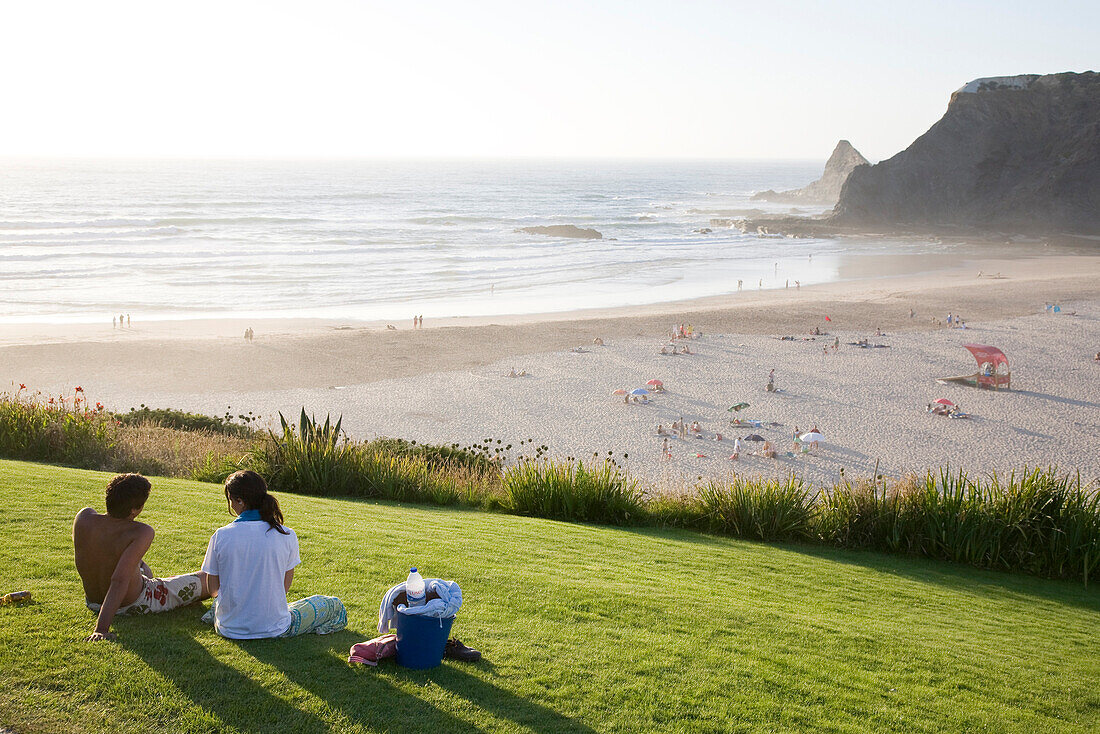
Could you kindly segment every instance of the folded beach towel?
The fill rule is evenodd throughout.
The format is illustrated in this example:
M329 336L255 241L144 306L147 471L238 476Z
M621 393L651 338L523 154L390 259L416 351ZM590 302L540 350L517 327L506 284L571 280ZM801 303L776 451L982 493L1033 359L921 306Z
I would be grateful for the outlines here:
M376 666L378 660L394 656L396 652L396 634L386 634L362 643L358 643L352 646L349 652L348 663L358 663Z
M456 582L433 578L425 579L426 594L430 595L434 592L439 598L432 599L424 604L416 607L409 607L403 604L394 607L397 596L405 591L405 582L401 582L387 591L380 603L378 633L386 633L392 627L398 610L408 614L435 617L442 619L454 616L460 608L462 601L461 589Z

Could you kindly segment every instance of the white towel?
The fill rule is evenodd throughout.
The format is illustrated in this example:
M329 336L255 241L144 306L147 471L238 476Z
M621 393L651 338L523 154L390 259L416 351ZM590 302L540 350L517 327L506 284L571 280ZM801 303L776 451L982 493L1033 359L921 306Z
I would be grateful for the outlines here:
M405 590L405 582L401 582L387 591L380 604L378 630L380 634L387 633L394 625L397 609L407 614L444 618L453 617L460 608L462 601L461 589L456 582L433 578L425 579L425 593L434 591L439 597L416 607L408 607L403 604L395 609L394 602L397 596Z

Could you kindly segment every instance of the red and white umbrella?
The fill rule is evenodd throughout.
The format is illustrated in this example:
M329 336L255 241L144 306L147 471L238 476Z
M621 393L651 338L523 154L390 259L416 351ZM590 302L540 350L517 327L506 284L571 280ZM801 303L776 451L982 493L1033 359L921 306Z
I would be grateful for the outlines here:
M945 398L940 398L934 402L941 405L949 406L953 406L956 404L951 401Z
M645 384L652 386L663 386L663 382L661 380L655 379L651 379Z
M612 394L613 395L619 396L623 396L627 394L627 390L621 388L613 391Z

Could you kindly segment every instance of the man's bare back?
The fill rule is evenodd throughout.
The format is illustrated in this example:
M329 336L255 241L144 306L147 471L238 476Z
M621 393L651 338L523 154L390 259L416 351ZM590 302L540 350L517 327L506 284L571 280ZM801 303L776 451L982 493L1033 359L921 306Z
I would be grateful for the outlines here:
M110 626L116 614L146 614L166 611L207 598L209 594L206 574L199 572L157 579L143 559L155 536L152 527L136 521L149 497L151 485L146 478L136 474L122 474L114 477L107 485L105 496L108 513L103 515L91 508L83 508L74 519L73 534L76 567L81 577L88 607L98 615L95 630L86 640L114 639Z
M75 550L75 563L82 580L87 602L103 603L124 552L131 547L131 554L139 552L139 562L133 569L120 602L121 606L129 605L137 599L142 589L142 572L152 575L141 558L150 546L154 536L154 530L149 526L131 519L121 519L98 513L92 508L84 508L76 516L73 526L73 538Z

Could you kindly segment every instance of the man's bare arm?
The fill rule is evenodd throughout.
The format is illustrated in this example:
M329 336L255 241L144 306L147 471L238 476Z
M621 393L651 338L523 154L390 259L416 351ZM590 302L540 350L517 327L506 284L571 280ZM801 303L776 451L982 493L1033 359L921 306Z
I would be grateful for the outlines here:
M95 630L85 641L91 641L115 639L110 630L110 625L124 597L129 584L136 574L143 557L150 547L154 536L153 528L146 526L141 526L136 537L123 552L111 577L111 583L100 609Z

